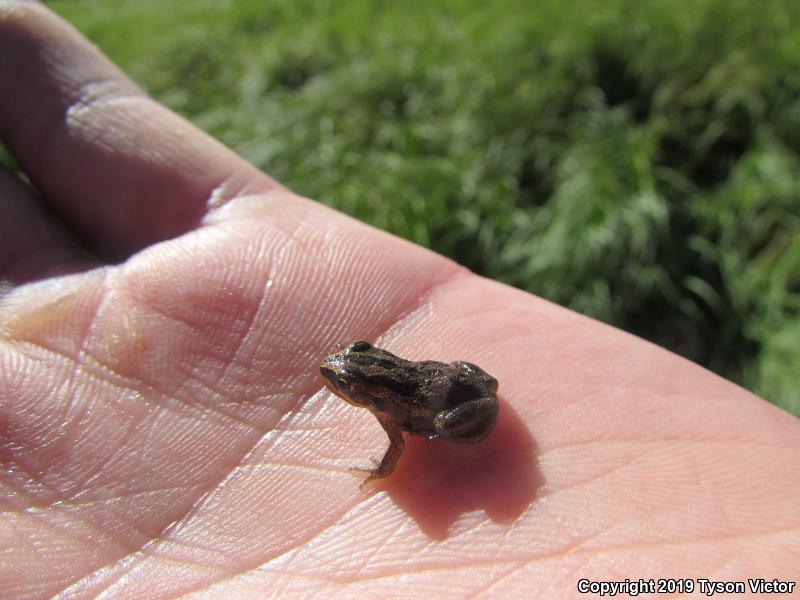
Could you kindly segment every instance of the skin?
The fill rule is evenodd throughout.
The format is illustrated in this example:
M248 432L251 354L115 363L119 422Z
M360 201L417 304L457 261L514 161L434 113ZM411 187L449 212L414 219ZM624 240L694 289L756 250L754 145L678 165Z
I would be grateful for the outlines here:
M0 173L0 463L0 597L80 597L267 596L538 597L575 597L578 578L699 577L723 580L796 577L800 546L800 428L799 421L731 383L648 343L514 289L475 276L445 259L296 196L145 96L79 35L35 2L0 4L0 131L0 137L41 192L37 196L8 173ZM479 364L499 380L501 409L494 432L481 444L429 444L412 437L396 473L370 490L361 490L346 470L355 457L371 454L386 436L367 410L355 410L325 389L317 367L330 348L353 339L369 339L410 359L452 355Z

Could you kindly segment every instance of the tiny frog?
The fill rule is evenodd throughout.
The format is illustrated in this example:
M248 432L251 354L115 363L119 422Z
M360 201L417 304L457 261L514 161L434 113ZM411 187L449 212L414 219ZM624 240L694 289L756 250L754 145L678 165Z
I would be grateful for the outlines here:
M387 434L390 444L376 469L355 468L350 470L367 477L362 485L372 480L384 478L392 473L405 448L402 431L432 439L443 439L455 442L480 442L493 430L498 411L497 380L475 365L467 362L458 361L448 364L435 361L410 362L365 341L356 341L348 346L325 357L319 367L329 389L335 394L355 406L366 408L373 413Z

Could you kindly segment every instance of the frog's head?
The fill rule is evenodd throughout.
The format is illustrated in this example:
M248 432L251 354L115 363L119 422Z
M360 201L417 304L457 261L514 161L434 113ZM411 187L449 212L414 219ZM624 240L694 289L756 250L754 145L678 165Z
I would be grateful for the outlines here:
M371 361L370 356L376 349L368 342L359 340L352 343L346 347L325 357L320 366L320 371L331 391L355 405L364 406L365 404L357 401L354 397L357 393L357 387L363 383L368 374L366 373Z

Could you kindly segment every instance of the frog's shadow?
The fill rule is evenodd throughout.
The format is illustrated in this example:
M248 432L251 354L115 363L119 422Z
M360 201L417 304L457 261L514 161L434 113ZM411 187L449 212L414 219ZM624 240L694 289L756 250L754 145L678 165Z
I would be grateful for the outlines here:
M462 515L477 510L483 510L489 518L496 522L514 522L534 500L544 480L537 466L535 442L521 418L507 403L502 401L495 429L485 441L474 444L459 444L442 441L429 442L416 436L406 437L406 450L392 476L374 487L388 493L394 502L417 522L421 530L432 538L442 540L447 538L450 526Z

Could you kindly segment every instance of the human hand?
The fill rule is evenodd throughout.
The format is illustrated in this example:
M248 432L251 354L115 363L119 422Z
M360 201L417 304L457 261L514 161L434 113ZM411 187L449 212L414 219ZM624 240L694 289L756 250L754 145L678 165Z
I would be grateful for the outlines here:
M800 429L797 419L696 366L646 342L511 288L479 278L444 259L291 193L147 97L66 25L36 3L10 2L0 8L0 136L41 194L36 194L7 173L0 173L0 261L4 283L0 303L0 459L3 465L0 588L4 596L178 595L241 596L468 595L575 597L577 581L685 577L731 580L755 577L790 579L800 551L798 510ZM386 437L369 412L353 408L325 390L317 368L322 357L339 343L365 338L409 358L474 361L500 380L501 411L495 432L482 444L458 445L412 439L393 476L363 491L346 469L379 454Z

